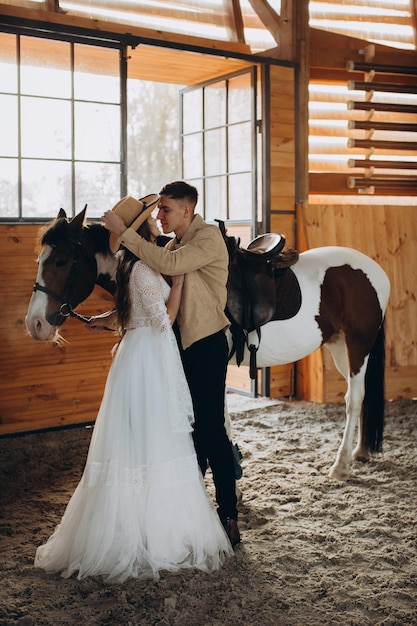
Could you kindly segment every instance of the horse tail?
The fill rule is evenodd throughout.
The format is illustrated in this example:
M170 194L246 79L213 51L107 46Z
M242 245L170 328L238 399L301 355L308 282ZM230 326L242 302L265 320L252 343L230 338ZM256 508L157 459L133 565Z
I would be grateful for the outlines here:
M384 424L385 394L385 338L384 321L380 328L375 342L370 353L365 378L365 393L362 412L363 438L363 443L366 449L372 452L382 452L382 447Z

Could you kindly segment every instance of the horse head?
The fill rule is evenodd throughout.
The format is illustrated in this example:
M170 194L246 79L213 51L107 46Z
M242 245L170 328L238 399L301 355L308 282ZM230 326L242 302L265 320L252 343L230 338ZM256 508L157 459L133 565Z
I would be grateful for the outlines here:
M101 224L85 225L86 207L72 219L68 219L65 212L62 208L55 219L41 235L40 243L41 249L38 259L38 271L26 318L26 326L34 340L55 341L58 336L58 329L70 315L74 316L73 310L90 295L98 281L98 275L103 276L107 270L102 269L105 264L108 269L108 284L102 285L110 291L114 290L114 282L111 286L110 274L114 275L115 268L117 264L116 258L111 252L108 244L109 234ZM107 264L103 263L103 259L107 259ZM98 260L101 266L98 270Z

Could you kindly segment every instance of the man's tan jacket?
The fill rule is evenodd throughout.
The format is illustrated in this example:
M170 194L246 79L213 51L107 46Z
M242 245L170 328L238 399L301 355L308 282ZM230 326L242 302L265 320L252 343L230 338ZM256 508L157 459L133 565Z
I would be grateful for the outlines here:
M122 244L156 271L169 276L185 274L182 296L177 320L181 336L181 342L184 349L203 338L225 329L230 325L225 313L227 293L226 286L228 275L228 252L220 230L217 226L207 224L200 215L196 214L181 240L179 247L175 249L175 239L168 243L166 248L158 247L144 239L129 227L120 238Z

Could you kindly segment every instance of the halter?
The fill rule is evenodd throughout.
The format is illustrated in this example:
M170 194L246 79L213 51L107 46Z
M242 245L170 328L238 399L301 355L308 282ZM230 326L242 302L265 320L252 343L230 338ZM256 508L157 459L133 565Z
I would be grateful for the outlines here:
M52 291L36 282L33 287L33 292L40 291L60 302L61 302L61 306L59 310L60 315L65 318L72 317L86 323L91 321L92 317L87 317L80 314L73 310L73 306L69 303L70 295L78 268L78 251L82 245L81 240L69 239L69 242L75 245L75 253L71 268L71 271L66 286L61 294ZM105 326L104 330L114 330Z

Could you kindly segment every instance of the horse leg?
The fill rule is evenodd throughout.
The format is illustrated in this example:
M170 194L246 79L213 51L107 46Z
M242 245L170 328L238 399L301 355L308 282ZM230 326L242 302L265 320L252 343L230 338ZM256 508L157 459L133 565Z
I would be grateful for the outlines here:
M335 365L347 382L347 390L345 395L346 413L346 423L341 443L338 450L335 461L329 472L329 477L341 480L346 480L349 476L349 468L352 458L364 458L365 451L360 448L360 442L362 441L361 428L361 414L362 406L365 390L365 375L367 363L367 358L359 372L352 377L349 372L349 366L345 342L343 333L340 333L337 338L325 344L332 355ZM353 441L357 424L358 426L358 446L352 454Z

